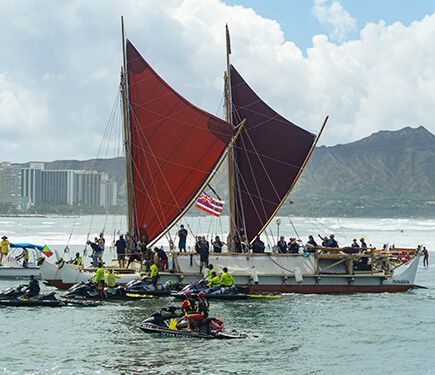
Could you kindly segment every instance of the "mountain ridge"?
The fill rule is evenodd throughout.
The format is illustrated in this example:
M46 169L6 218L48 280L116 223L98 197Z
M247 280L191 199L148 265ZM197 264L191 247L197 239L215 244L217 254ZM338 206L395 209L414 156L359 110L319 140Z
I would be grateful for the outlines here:
M435 201L435 135L422 126L415 128L407 126L396 131L382 130L356 141L332 146L320 146L315 149L310 160L290 196L282 208L282 212L301 215L323 216L328 215L353 216L395 216L418 215L435 217L435 206L424 202ZM45 163L46 169L89 169L107 173L124 191L125 185L124 159L119 157L110 159L60 160ZM227 195L225 170L222 170L214 181L216 189L224 200Z

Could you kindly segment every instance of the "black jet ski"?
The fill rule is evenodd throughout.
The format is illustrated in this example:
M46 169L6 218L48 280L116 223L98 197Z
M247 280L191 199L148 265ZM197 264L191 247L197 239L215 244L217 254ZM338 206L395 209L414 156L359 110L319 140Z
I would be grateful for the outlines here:
M66 291L63 297L67 299L82 300L105 300L109 301L111 300L116 301L123 300L146 299L153 298L153 295L137 294L138 293L127 292L124 288L120 286L112 287L113 288L107 287L104 290L104 297L102 297L97 288L96 284L89 281L85 282L80 282L76 284Z
M93 302L89 301L77 301L65 299L59 299L55 297L55 292L50 292L52 293L38 295L38 296L27 298L24 294L16 298L4 299L0 299L0 306L7 307L7 306L20 307L46 306L47 307L59 307L75 305L86 306L96 306L97 304Z
M25 285L19 285L18 287L14 288L8 288L0 292L0 300L6 300L15 299L24 295L25 293L24 288L27 286Z
M211 288L207 286L207 282L204 280L202 280L197 283L187 285L179 292L173 295L176 299L184 299L185 294L189 289L191 295L195 296L202 291L205 293L207 299L224 300L243 300L249 298L248 293L249 289L246 287L242 287L240 288L235 286L227 287L219 287Z
M225 331L223 322L217 318L207 318L205 322L202 325L199 331L192 331L188 330L187 322L182 317L182 313L180 309L172 306L172 307L162 309L160 312L155 313L143 321L140 325L140 329L147 333L156 333L162 336L177 337L190 337L204 339L242 339L250 337L247 333L239 332L234 330L229 332Z
M139 279L133 280L129 282L125 285L125 289L127 293L131 293L144 294L158 296L170 296L173 290L179 290L179 284L173 282L169 280L165 284L161 285L157 285L157 288L152 284L151 279L146 278L144 279Z

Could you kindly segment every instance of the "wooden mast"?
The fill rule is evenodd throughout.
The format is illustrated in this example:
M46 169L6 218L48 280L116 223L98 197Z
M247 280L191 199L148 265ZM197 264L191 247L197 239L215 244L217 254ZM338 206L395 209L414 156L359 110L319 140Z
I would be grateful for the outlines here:
M123 17L121 17L122 44L123 60L123 64L121 68L121 82L120 86L123 117L123 140L125 152L126 170L126 183L127 205L128 229L128 234L134 238L136 237L135 219L135 214L133 184L133 175L131 149L130 120L129 109L127 64L126 53L126 42Z
M234 151L232 146L228 153L227 159L228 163L228 190L229 212L229 235L227 241L228 250L233 252L233 236L237 232L235 227L236 225L235 190L234 155ZM227 69L224 75L225 93L225 98L226 120L234 129L234 125L232 119L232 106L231 85L230 62L231 46L228 26L226 23L226 57Z

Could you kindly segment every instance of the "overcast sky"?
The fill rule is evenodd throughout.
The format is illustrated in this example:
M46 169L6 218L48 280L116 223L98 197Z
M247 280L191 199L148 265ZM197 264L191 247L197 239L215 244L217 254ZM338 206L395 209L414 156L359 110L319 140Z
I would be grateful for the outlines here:
M31 160L84 159L99 156L115 156L118 152L116 147L107 151L101 139L117 140L120 133L115 119L110 120L113 106L117 99L121 53L120 16L124 14L128 37L147 60L167 82L189 100L212 113L221 115L222 79L225 62L225 23L229 24L232 42L232 62L257 93L271 106L290 120L314 132L318 131L325 114L332 116L320 143L329 145L353 141L379 130L422 125L435 133L435 13L435 1L421 1L386 0L382 2L338 0L271 1L263 0L146 0L140 1L90 0L68 1L46 0L22 1L0 0L0 20L2 27L0 38L0 128L1 132L0 161L22 162Z

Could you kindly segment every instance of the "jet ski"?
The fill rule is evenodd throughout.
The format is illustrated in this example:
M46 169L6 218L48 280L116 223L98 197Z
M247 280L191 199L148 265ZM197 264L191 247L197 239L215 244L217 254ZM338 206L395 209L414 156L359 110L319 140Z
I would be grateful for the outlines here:
M17 307L32 307L36 306L57 307L61 307L74 305L87 306L96 306L97 304L90 301L86 301L88 303L83 303L84 301L77 301L65 299L59 299L55 297L55 292L50 292L52 293L38 295L38 296L28 298L25 294L17 297L12 297L8 299L0 299L0 306L6 307L10 306Z
M249 288L245 287L240 288L235 286L227 287L217 287L211 288L207 286L207 282L204 280L199 281L199 282L185 286L181 291L173 295L176 299L183 299L187 290L194 296L203 291L205 294L207 299L224 300L243 300L249 298L248 293Z
M125 289L127 293L131 293L144 294L156 296L170 296L172 291L177 289L179 285L169 280L165 284L161 285L157 285L157 288L153 285L150 279L145 278L143 279L139 279L133 280L129 282L125 285Z
M24 295L25 293L23 289L27 286L25 285L19 285L18 287L14 288L8 288L0 292L0 301L2 300L6 300L15 299Z
M67 299L82 300L115 300L113 301L153 298L153 295L141 294L134 293L128 292L122 286L108 287L104 288L104 297L102 297L97 288L96 284L89 281L86 282L80 282L74 285L64 293L63 297Z
M171 307L165 308L145 319L140 325L141 330L147 333L155 333L161 336L176 337L190 337L204 339L244 339L250 337L249 334L233 330L228 332L224 330L224 324L219 318L207 318L201 327L199 331L189 331L187 323L182 317L183 314L179 308L172 306Z

